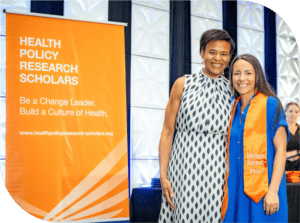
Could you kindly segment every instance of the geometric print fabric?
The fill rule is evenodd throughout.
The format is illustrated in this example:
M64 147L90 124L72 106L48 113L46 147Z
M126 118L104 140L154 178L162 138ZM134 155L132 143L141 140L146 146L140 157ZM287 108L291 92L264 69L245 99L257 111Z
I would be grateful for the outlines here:
M230 119L230 103L231 95L228 80L222 76L218 78L208 78L201 70L199 74L185 75L185 83L180 105L176 120L176 128L177 132L173 144L169 163L167 176L171 183L174 194L173 201L176 209L172 212L164 196L162 198L162 204L159 219L159 223L180 222L221 222L221 208L226 167L225 161L226 157L227 132Z

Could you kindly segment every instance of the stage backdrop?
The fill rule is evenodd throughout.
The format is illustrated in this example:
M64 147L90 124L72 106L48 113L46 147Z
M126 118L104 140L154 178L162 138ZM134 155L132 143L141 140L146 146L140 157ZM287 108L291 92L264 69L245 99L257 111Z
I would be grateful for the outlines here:
M70 221L83 220L87 222L129 220L127 145L125 71L124 26L14 14L7 13L6 22L7 45L6 49L7 61L7 71L6 80L7 84L6 165L6 186L13 199L26 211L39 218L52 221Z

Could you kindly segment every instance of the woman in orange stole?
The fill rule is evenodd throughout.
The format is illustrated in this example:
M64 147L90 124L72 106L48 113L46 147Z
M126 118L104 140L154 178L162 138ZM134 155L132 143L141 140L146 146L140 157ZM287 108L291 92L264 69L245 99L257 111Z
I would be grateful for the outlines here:
M235 58L232 62L230 69L230 74L231 86L234 90L235 104L233 108L227 146L227 167L224 198L223 200L222 215L224 222L287 222L287 206L286 183L284 174L286 155L286 143L289 136L288 125L287 125L281 103L266 80L261 66L258 60L253 56L248 54L244 54Z

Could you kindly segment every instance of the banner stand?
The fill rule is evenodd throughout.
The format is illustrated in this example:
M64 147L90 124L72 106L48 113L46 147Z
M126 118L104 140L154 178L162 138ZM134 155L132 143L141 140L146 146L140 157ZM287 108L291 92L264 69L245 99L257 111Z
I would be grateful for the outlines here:
M58 222L113 222L129 220L129 199L128 176L126 90L124 29L127 23L90 21L51 15L17 12L6 10L6 149L6 186L9 193L19 206L32 215L43 220Z

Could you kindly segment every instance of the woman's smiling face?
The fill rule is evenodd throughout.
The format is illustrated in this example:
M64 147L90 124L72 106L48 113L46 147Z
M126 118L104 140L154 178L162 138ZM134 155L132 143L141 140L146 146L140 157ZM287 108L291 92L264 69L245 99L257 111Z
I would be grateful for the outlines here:
M243 97L251 98L254 95L255 91L255 85L256 75L255 70L252 64L245 60L241 59L239 59L234 63L233 67L233 71L232 78L233 86L238 93Z
M204 71L205 74L210 77L214 78L219 77L227 66L230 60L230 43L226 41L220 40L216 41L209 42L206 46L205 51L201 50L201 58L203 58L203 62L205 66Z

